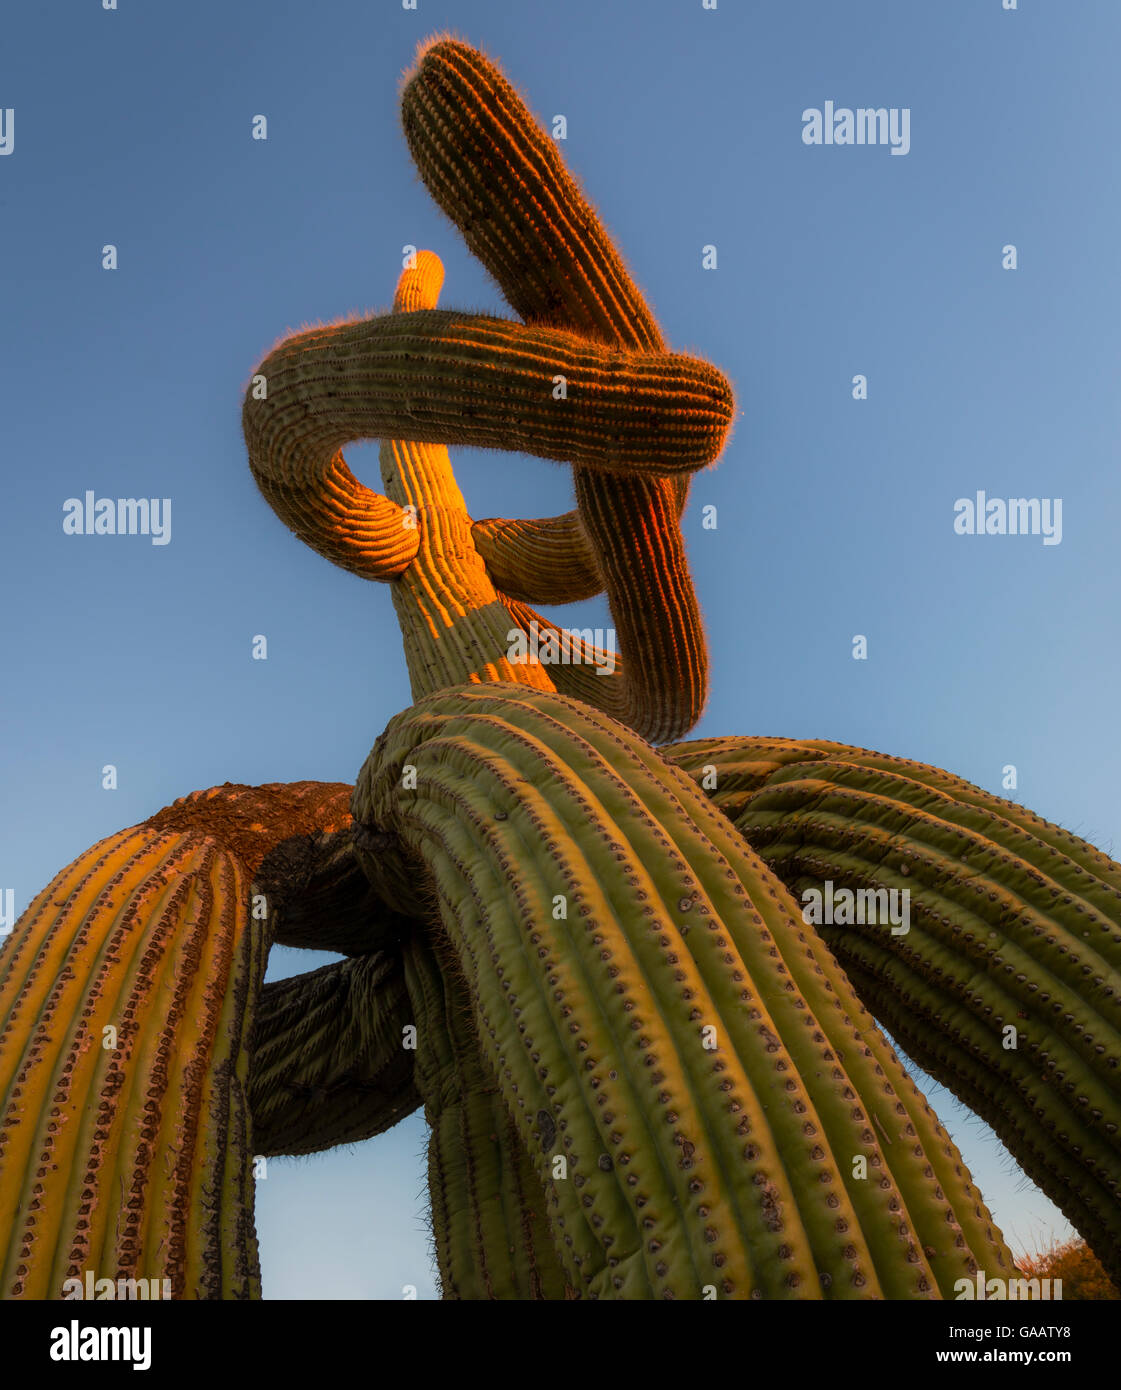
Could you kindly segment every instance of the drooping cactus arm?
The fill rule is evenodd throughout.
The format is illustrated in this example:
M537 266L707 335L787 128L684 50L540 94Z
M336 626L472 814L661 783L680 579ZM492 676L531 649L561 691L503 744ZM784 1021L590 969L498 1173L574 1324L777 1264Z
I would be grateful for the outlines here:
M285 470L254 469L254 476L260 491L278 517L306 544L341 568L371 580L388 581L402 572L412 560L417 544L416 530L409 527L403 510L364 486L352 475L340 452L308 452L290 460Z
M712 800L732 813L742 833L795 893L823 890L825 882L867 895L872 921L822 922L817 928L853 980L865 1003L932 1074L984 1117L1116 1274L1121 1239L1121 866L1061 828L938 769L833 743L743 739L682 745L662 751L709 785ZM892 932L874 895L882 891L909 903L909 930Z
M414 1021L399 954L379 952L325 966L303 975L264 985L256 1013L249 1087L255 1153L266 1155L301 1155L360 1141L382 1132L416 1110L422 1101L413 1079L413 1051L408 1048L405 1031Z
M0 1253L4 1297L63 1298L66 1279L84 1277L169 1279L173 1297L251 1297L260 1290L252 1215L251 1140L246 1095L248 1029L263 967L265 927L248 922L249 879L238 859L198 832L164 833L140 826L103 840L63 870L26 910L0 960L0 1017L4 1025L0 1059L0 1229L7 1243Z
M447 946L420 927L404 944L404 965L416 1030L416 1082L424 1097L426 1116L430 1127L428 1169L433 1239L444 1298L461 1299L563 1300L571 1293L550 1233L543 1187L502 1098L493 1070L483 1058L461 972Z
M558 1179L548 1154L534 1154L563 1232L562 1255L573 1282L593 1296L701 1297L707 1285L736 1298L757 1290L781 1297L937 1296L974 1267L1009 1269L1010 1257L944 1133L837 971L794 923L784 892L690 784L620 725L557 696L480 685L425 700L390 724L355 787L355 819L393 829L424 858L439 891L443 921L472 993L481 1040L529 1147L543 1110L570 1168ZM582 1267L590 1243L602 1246L608 1265L587 1279ZM416 788L400 780L405 765L416 767ZM857 1177L853 1159L863 1154L870 1178Z
M267 850L284 838L349 822L346 787L297 784L287 788L223 787L185 797L144 824L103 840L62 871L25 911L0 952L0 1290L5 1297L60 1298L69 1277L166 1279L179 1298L253 1297L260 1291L252 1208L251 1126L247 1094L250 1031L268 946L268 922L251 913L251 880Z
M592 550L576 511L560 516L529 521L492 518L473 522L471 528L475 546L495 587L511 598L525 602L567 603L594 597L602 590L602 583Z
M1036 1058L1010 1051L999 1067L992 1066L992 1025L973 1003L963 1005L958 997L908 968L898 953L860 935L846 945L844 967L858 994L910 1057L991 1127L1026 1174L1046 1193L1086 1241L1115 1280L1121 1275L1121 1258L1118 1253L1121 1160L1115 1151L1103 1155L1101 1135L1088 1124L1077 1104L1057 1105Z
M495 64L464 43L444 39L423 47L402 91L402 119L410 150L428 189L496 281L508 302L527 322L575 330L629 348L660 352L663 345L659 327L593 208L582 195L551 140ZM708 666L702 623L688 568L679 522L688 480L601 474L575 469L578 510L608 599L627 673L622 719L654 742L682 736L699 718L707 692ZM526 551L510 596L546 602L550 574L536 564L538 551ZM504 573L518 557L503 554Z
M349 822L339 830L294 836L278 844L264 859L254 879L254 893L264 897L274 944L287 947L332 951L347 956L365 956L399 939L413 925L409 916L390 907L372 886L358 859Z

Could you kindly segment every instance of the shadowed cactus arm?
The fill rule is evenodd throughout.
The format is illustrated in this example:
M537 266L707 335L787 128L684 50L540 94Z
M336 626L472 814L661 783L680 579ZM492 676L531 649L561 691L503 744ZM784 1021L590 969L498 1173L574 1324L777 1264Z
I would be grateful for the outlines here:
M424 1097L429 1127L428 1175L433 1238L444 1298L562 1300L571 1294L551 1237L543 1187L504 1102L492 1070L481 1054L469 998L458 965L445 944L429 942L427 932L420 928L404 945L404 966L417 1030L416 1082Z
M404 1031L413 1021L402 963L397 954L378 953L328 965L307 974L267 984L262 989L256 1013L249 1087L255 1152L266 1155L300 1155L376 1136L416 1110L422 1102L413 1079L413 1052L406 1047Z
M393 831L425 861L439 896L442 920L474 1000L480 1039L531 1153L541 1111L552 1121L555 1156L567 1159L567 1178L555 1181L549 1153L533 1152L571 1282L588 1296L701 1298L707 1285L730 1297L936 1297L977 1267L1010 1270L1010 1257L953 1147L832 961L800 930L785 892L691 784L622 726L569 700L513 687L468 687L423 701L390 723L355 787L355 819ZM400 780L405 764L416 767L416 789ZM855 1176L862 1155L869 1176Z
M1079 1230L1115 1278L1121 1273L1121 921L1121 866L1063 829L936 768L837 744L744 738L685 743L662 751L709 787L709 793L790 889L811 905L826 881L864 897L873 919L816 925L866 1004L916 1060L992 1126L1022 1166ZM908 930L893 933L880 906L890 892L909 903Z

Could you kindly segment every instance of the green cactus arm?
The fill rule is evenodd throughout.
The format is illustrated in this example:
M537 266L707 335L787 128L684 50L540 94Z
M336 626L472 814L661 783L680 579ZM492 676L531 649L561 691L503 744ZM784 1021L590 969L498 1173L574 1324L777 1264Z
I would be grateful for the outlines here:
M479 51L453 39L423 43L401 94L402 121L409 148L426 187L495 280L511 307L529 323L574 330L595 340L641 351L662 352L664 342L654 317L597 214L580 191L552 141L496 65ZM579 467L574 470L581 528L588 538L628 671L621 718L654 742L680 737L700 718L708 688L707 648L680 527L688 479L604 474ZM550 576L526 550L510 597L546 602Z
M416 1082L423 1095L429 1128L428 1170L432 1233L443 1298L477 1300L561 1300L572 1295L550 1233L543 1187L501 1096L493 1071L483 1058L460 970L446 946L420 927L404 945L404 965L416 1028Z
M378 952L324 966L306 974L264 985L256 1008L249 1085L254 1150L261 1155L304 1155L363 1140L384 1131L416 1110L422 1101L413 1079L413 1052L407 1048L404 1031L413 1021L402 961L397 953Z
M494 686L469 687L425 700L390 723L358 780L353 806L357 821L391 828L426 862L440 898L443 923L470 988L480 1039L528 1148L541 1110L554 1119L557 1155L566 1157L572 1172L557 1180L547 1154L534 1154L572 1283L591 1296L700 1298L708 1284L732 1297L938 1297L975 1268L1010 1269L1009 1254L946 1136L836 968L797 925L784 890L689 782L620 724L559 696ZM582 1268L597 1244L606 1253L589 1280ZM859 1156L867 1161L870 1179L857 1176Z
M560 516L529 521L492 518L472 522L471 530L476 548L495 587L511 598L525 602L569 603L593 597L602 592L602 580L595 562L593 550L583 529L577 511Z
M799 896L830 879L839 889L908 893L910 930L896 933L876 922L817 926L868 1007L923 1066L985 1119L1117 1276L1121 1218L1121 867L1089 844L1026 810L936 768L825 742L737 739L683 744L662 752L697 777L773 870Z

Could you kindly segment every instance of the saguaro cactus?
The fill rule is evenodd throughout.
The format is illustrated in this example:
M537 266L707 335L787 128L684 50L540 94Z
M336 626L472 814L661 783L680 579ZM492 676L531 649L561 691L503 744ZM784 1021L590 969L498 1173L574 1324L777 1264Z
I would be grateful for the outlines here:
M52 1296L81 1271L171 1278L176 1297L252 1297L258 1293L250 1157L310 1152L374 1135L423 1104L428 1123L432 1230L443 1295L456 1298L941 1298L977 1274L1012 1276L1012 1256L953 1144L874 1019L987 1120L1116 1271L1121 866L1032 815L935 770L838 745L743 738L678 744L702 712L708 653L679 528L691 471L717 459L733 418L732 388L714 366L670 351L611 239L524 103L491 60L462 42L424 44L402 90L403 129L425 184L494 278L520 321L437 308L443 267L423 250L401 275L392 313L289 337L266 357L243 404L251 471L281 520L334 564L392 586L415 700L380 736L354 786L226 787L188 797L83 855L34 901L0 958L0 1224L4 1297ZM573 466L575 510L546 520L471 519L445 447L458 442L529 451ZM910 927L808 920L798 896L829 881L868 893L907 889ZM616 669L528 607L606 592L618 638ZM342 963L262 988L264 957L271 942L338 950ZM356 482L340 449L358 437L380 438L384 497ZM556 662L521 661L511 640L536 626L556 639Z

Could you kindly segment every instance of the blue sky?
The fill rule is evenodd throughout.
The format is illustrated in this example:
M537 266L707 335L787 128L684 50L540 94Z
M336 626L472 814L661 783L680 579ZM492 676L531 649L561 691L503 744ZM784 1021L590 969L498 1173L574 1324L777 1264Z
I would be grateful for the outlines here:
M1020 801L1109 851L1121 847L1117 545L1121 474L1117 466L1121 212L1115 110L1121 8L1112 0L1002 6L1001 0L732 2L706 12L698 0L421 0L415 13L390 0L205 0L103 11L95 0L15 1L4 12L0 108L15 108L15 150L0 160L1 713L0 882L21 910L57 870L93 843L191 790L227 781L353 780L377 734L411 698L389 593L324 562L285 531L251 483L239 427L241 397L255 364L286 330L390 304L405 243L436 250L447 267L442 305L502 312L506 306L418 183L399 129L396 88L419 39L447 27L494 55L540 117L567 116L566 157L614 235L673 347L706 355L734 380L741 414L720 465L696 478L684 529L713 647L713 695L698 734L751 733L830 738L934 763L998 792L1004 764L1016 764ZM258 1221L266 1297L399 1298L404 1284L436 1296L425 1232L424 1121L415 1116L388 1136L316 1159L273 1161L258 1193ZM937 1087L931 1093L1008 1238L1021 1249L1069 1229L981 1125ZM472 515L548 516L570 506L568 469L515 455L452 451ZM63 503L85 494L172 498L172 540L63 534ZM910 109L911 151L803 144L802 111L825 104ZM1063 538L955 535L954 501L983 489L992 497L1062 498ZM599 600L555 611L565 625L606 625ZM269 977L311 969L325 957L277 950ZM376 486L376 445L347 451L355 473ZM269 636L268 662L250 659L255 633ZM701 530L702 505L717 505L718 529ZM118 766L118 790L101 790L104 764ZM118 246L119 269L101 269L104 244ZM250 139L255 115L268 116L268 141ZM868 660L852 660L853 635L868 637ZM1002 269L1004 245L1017 246L1019 269ZM868 400L852 399L855 374L867 375ZM701 269L706 244L717 246L717 270Z

